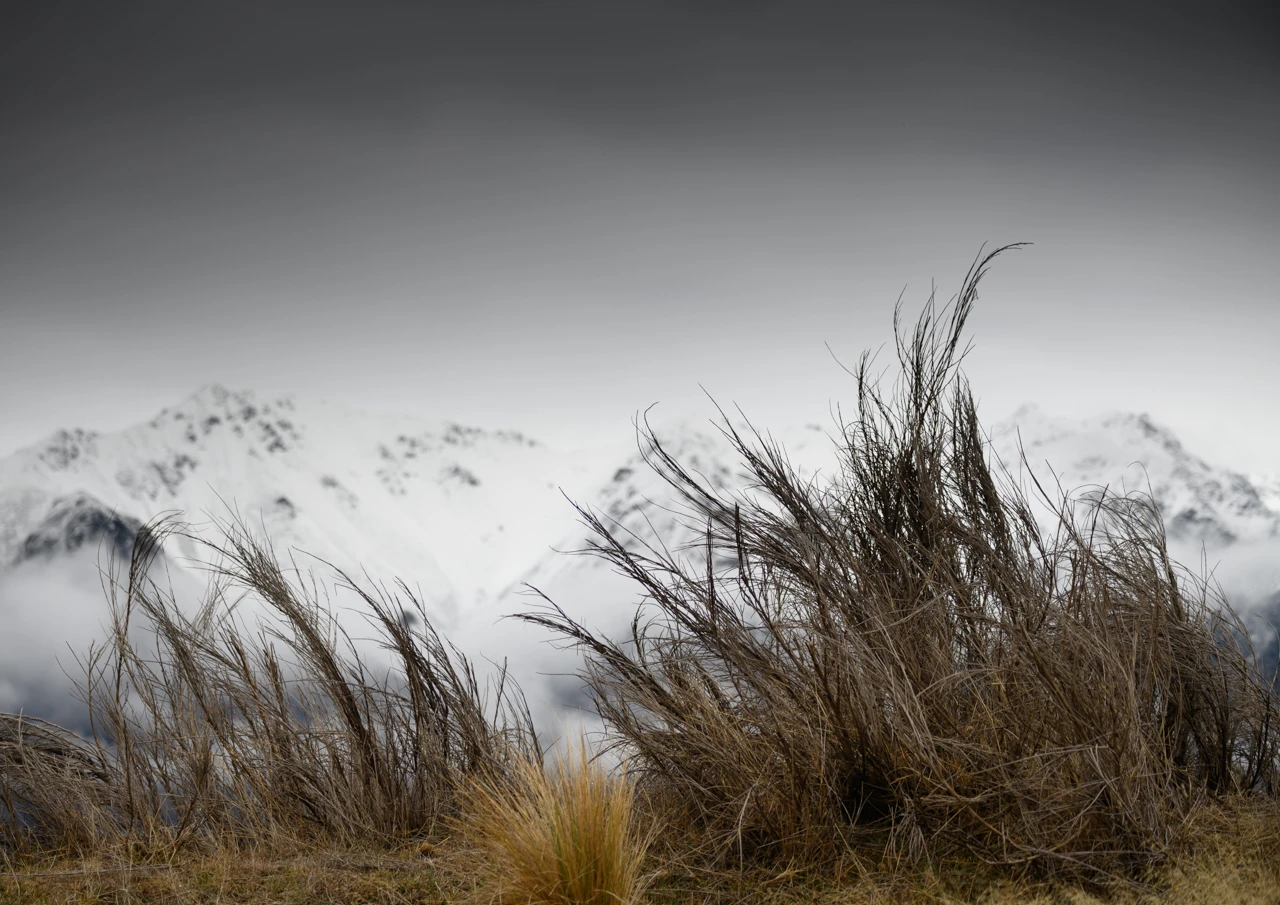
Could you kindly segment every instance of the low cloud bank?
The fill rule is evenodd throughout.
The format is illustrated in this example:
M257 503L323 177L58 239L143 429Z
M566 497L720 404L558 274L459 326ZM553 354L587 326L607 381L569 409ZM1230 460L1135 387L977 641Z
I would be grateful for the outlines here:
M105 556L87 548L70 555L26 562L0 577L0 711L21 712L57 722L82 733L90 731L86 707L74 694L75 681L83 676L81 662L92 644L106 637L109 608L104 583ZM583 663L582 654L544 628L521 621L517 614L547 607L545 599L519 587L465 614L456 627L437 626L474 663L480 678L493 677L502 665L523 690L539 730L549 738L562 737L584 727L593 732L600 725L578 675ZM1280 625L1280 540L1243 543L1208 553L1192 544L1172 544L1171 555L1194 571L1209 568L1233 607L1244 616L1266 669L1274 670L1278 649L1275 626ZM565 556L563 567L535 579L538 589L578 621L615 638L626 637L640 600L632 582L590 558ZM355 594L335 586L335 577L317 563L315 585L364 660L377 671L390 667L391 658L379 645ZM173 586L185 610L191 611L206 589L204 574L173 567L157 578ZM260 602L247 598L237 603L236 617L252 636L268 613Z

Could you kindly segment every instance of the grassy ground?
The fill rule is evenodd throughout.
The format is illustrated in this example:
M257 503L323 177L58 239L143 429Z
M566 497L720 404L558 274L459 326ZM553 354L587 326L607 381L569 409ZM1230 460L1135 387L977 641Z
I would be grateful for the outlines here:
M9 903L125 903L132 902L269 903L318 905L327 902L362 903L426 903L450 901L439 885L435 869L423 859L344 852L274 856L224 854L180 859L170 864L119 865L110 862L55 860L26 864L0 878L0 900Z
M0 901L8 905L118 903L187 903L313 905L328 903L385 903L389 905L490 901L491 893L480 893L466 868L474 852L455 852L431 859L412 848L390 853L339 851L266 855L220 854L176 859L173 863L123 864L105 859L93 861L48 859L21 863L0 874ZM1244 851L1228 839L1222 848L1158 874L1146 889L1123 885L1089 890L1076 886L995 881L957 872L941 877L925 872L894 877L883 874L820 879L802 874L670 875L657 879L647 898L654 905L697 903L753 903L787 905L810 902L851 904L982 903L986 905L1092 905L1096 903L1176 903L1180 905L1214 905L1280 902L1280 861L1273 850Z

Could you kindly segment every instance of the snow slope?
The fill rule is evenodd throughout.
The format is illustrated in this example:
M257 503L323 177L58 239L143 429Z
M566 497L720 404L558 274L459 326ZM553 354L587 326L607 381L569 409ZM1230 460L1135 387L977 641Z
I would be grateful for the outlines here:
M1257 488L1265 506L1274 511L1280 512L1280 475L1256 475L1251 480Z

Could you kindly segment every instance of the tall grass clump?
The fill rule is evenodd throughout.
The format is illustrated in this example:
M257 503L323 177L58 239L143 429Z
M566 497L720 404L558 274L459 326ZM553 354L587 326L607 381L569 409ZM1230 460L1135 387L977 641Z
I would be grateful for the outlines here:
M633 806L633 787L624 775L612 773L589 755L585 740L579 739L548 767L527 760L508 776L479 776L466 795L464 831L486 854L482 888L494 901L527 905L633 905L639 901L647 883L642 871L650 836L640 827Z
M1055 510L1056 530L1043 532L1027 495L991 457L961 365L965 327L986 269L999 250L974 264L953 303L939 310L931 299L911 331L894 318L899 378L885 389L865 354L856 370L857 412L840 426L836 475L803 481L768 435L722 423L754 486L743 494L720 493L669 455L646 422L640 434L651 465L678 491L706 549L670 552L662 543L644 545L582 508L597 538L589 550L634 580L648 603L626 638L595 634L552 604L525 617L584 647L595 704L639 779L643 798L687 830L684 856L715 865L806 863L942 864L960 858L1048 876L1134 875L1190 843L1202 805L1235 796L1274 797L1277 791L1277 701L1258 674L1246 631L1212 585L1170 561L1159 513L1149 499L1094 493L1087 508L1071 501Z
M225 542L213 548L211 591L196 613L185 613L152 576L164 539L181 526L161 521L140 533L128 565L109 581L109 640L87 654L82 692L94 731L89 739L19 715L0 715L0 850L102 853L123 846L161 854L185 847L240 847L274 843L380 844L433 833L456 812L459 792L473 774L498 775L539 753L532 723L518 690L504 684L500 674L493 689L482 686L471 663L436 634L421 603L405 588L367 590L338 573L355 595L393 666L381 671L369 664L335 620L319 588L281 565L269 546L237 525L224 526ZM252 602L264 608L269 618L247 625L237 607Z

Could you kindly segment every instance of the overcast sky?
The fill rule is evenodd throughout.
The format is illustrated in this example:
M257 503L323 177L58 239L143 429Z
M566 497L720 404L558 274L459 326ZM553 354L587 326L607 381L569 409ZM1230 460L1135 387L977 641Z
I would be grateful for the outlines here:
M1280 256L1280 30L1270 4L830 4L730 2L209 2L30 4L0 21L0 455L60 427L122 428L212 381L267 392L288 391L487 425L510 425L560 443L626 431L633 412L656 401L670 416L710 412L700 387L765 424L823 420L853 389L826 347L847 363L889 339L897 297L913 315L935 282L948 298L983 243L1035 242L995 265L972 323L976 346L967 368L987 419L1002 417L1027 400L1066 416L1118 409L1147 410L1212 461L1250 471L1280 472L1280 303L1275 262Z

